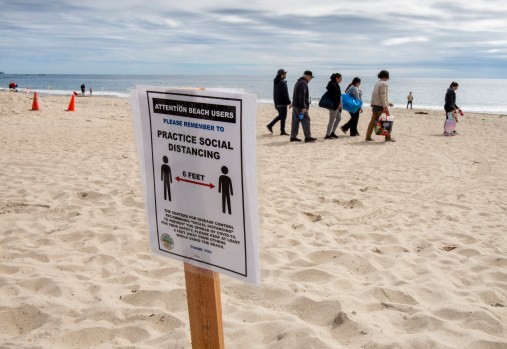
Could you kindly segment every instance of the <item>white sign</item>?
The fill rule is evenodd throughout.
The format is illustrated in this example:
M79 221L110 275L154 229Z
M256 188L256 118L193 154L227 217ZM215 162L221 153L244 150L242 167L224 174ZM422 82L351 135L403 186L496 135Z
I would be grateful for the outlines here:
M259 283L256 183L255 136L256 99L253 95L222 90L206 90L172 89L157 87L138 86L131 96L143 179L150 232L152 252L254 283Z

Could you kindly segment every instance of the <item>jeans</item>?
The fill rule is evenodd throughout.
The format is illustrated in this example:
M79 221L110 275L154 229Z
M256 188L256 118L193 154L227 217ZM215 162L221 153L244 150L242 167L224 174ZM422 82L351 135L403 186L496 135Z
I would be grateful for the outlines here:
M279 120L280 122L280 133L285 133L285 127L288 109L288 107L286 106L277 106L275 107L277 110L279 115L272 120L268 125L268 126L273 127Z

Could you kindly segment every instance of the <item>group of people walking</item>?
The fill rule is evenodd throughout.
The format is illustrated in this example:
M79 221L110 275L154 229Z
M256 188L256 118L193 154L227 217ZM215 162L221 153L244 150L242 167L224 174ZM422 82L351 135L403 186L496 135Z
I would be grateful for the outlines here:
M273 133L273 128L277 122L280 122L280 135L289 135L285 128L288 109L292 108L292 122L290 134L290 142L300 142L301 140L298 136L300 123L303 129L305 142L315 142L316 138L312 137L311 130L311 121L309 113L310 100L308 84L314 77L312 72L308 70L297 81L293 89L292 103L289 94L286 80L287 72L283 69L279 69L274 80L274 91L273 96L275 107L279 114L266 126L270 133ZM372 135L374 127L379 117L384 113L389 114L389 107L393 105L389 102L388 89L389 71L383 70L378 73L379 80L373 90L371 102L372 110L372 116L366 132L366 141L372 141ZM337 108L329 108L329 119L324 140L339 138L335 133L342 118L341 114L343 110L341 89L342 75L338 73L333 73L326 87L328 96ZM350 120L339 128L344 133L350 132L351 137L360 136L357 127L360 115L363 111L362 107L354 112L349 112ZM357 100L362 101L361 81L360 77L355 77L345 90L345 93ZM394 141L390 135L385 135L385 141Z
M300 142L301 140L298 136L300 124L303 128L304 142L315 142L316 138L312 137L311 130L311 121L309 113L310 100L308 84L314 77L312 72L308 70L297 81L293 89L292 103L289 94L286 80L287 72L283 69L279 69L274 80L274 89L273 96L275 107L279 114L266 126L270 133L273 133L273 128L277 122L280 122L280 135L290 135L290 142ZM378 80L373 89L371 100L372 115L366 131L365 141L373 141L372 136L375 126L382 114L389 115L389 107L394 106L389 100L389 91L388 87L389 71L382 70L377 74ZM342 118L341 114L343 110L341 89L342 75L334 72L326 86L327 94L335 108L328 108L329 114L329 119L326 130L325 140L339 138L335 133ZM452 82L446 93L444 109L446 114L446 119L444 125L444 136L452 136L457 134L455 128L458 121L458 114L463 115L462 111L456 104L456 91L459 86L457 82ZM341 131L346 134L350 132L351 137L360 136L357 127L360 115L363 111L362 107L355 112L349 111L350 117L349 121L340 127ZM360 77L355 77L347 87L344 93L361 102L363 93L360 89L361 81ZM288 111L292 107L292 122L290 134L286 132L286 122ZM407 97L407 108L412 109L413 95L411 91ZM386 142L396 142L391 137L390 132L384 135Z

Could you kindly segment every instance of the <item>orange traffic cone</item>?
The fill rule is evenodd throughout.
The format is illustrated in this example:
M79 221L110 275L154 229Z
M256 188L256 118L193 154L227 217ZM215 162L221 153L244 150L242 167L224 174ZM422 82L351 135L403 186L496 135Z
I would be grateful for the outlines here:
M37 96L37 92L34 92L33 102L32 107L32 111L38 111L39 109L38 101Z
M73 94L70 101L67 111L74 111L75 103L74 98L75 98L74 94Z

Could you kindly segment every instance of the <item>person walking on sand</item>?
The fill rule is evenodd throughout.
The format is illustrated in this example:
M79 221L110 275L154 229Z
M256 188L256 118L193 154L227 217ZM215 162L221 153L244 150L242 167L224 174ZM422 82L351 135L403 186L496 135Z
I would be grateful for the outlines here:
M393 105L389 101L388 88L389 72L385 70L381 70L378 74L378 81L374 87L372 94L371 102L372 112L372 116L369 124L367 130L365 141L374 141L371 137L373 132L374 127L377 122L378 118L384 113L389 114L389 107ZM394 142L395 140L391 138L390 134L385 136L385 142Z
M273 97L275 107L278 112L278 116L276 117L266 126L270 133L273 133L272 127L280 120L280 135L289 135L285 129L286 120L287 116L288 108L291 109L291 101L289 96L287 84L286 79L287 73L284 69L280 69L277 71L277 75L274 80Z
M346 134L349 129L350 131L350 137L354 137L360 135L357 129L357 126L359 118L359 114L363 112L362 107L354 113L350 112L349 113L351 117L349 121L341 127L342 132ZM354 77L354 78L345 91L345 93L356 99L362 100L362 92L359 88L362 80L358 77Z
M410 93L409 91L409 95L407 97L407 108L406 108L407 110L410 104L410 109L412 109L412 103L414 98L411 91Z
M85 96L85 92L86 88L84 82L81 86L82 96Z
M342 108L341 97L341 88L339 84L342 80L342 75L339 73L332 74L328 83L326 87L328 94L331 100L337 107L336 109L328 109L329 113L329 118L326 135L324 139L335 139L339 137L335 133L341 119L341 112Z
M310 117L308 111L310 103L308 84L314 77L310 70L305 71L303 76L298 79L294 87L292 102L293 109L290 142L300 142L302 139L297 138L300 122L302 126L305 138L305 142L314 142L317 140L311 136L310 125Z
M447 90L446 94L445 95L445 100L444 109L446 113L446 122L449 118L449 112L451 112L455 109L461 116L463 112L456 103L456 92L454 92L458 89L459 85L457 82L452 82ZM452 130L453 134L457 134L456 130ZM445 133L445 121L444 123L444 135Z

